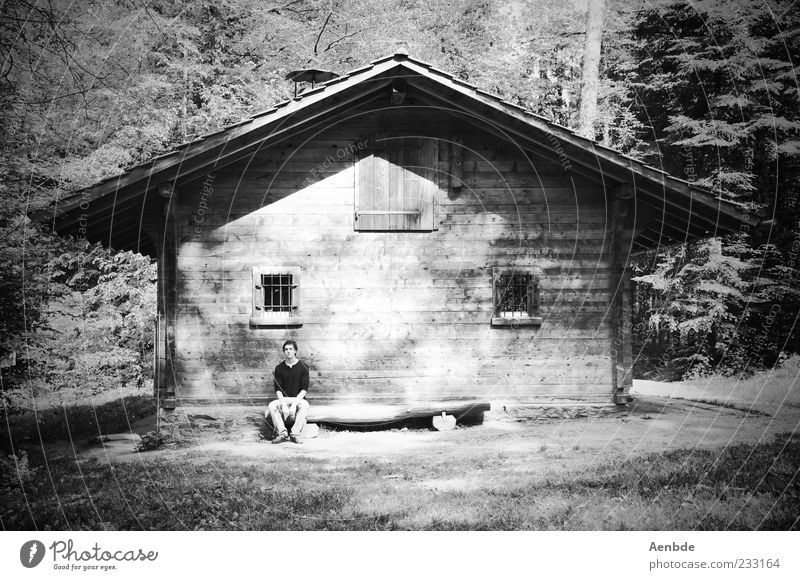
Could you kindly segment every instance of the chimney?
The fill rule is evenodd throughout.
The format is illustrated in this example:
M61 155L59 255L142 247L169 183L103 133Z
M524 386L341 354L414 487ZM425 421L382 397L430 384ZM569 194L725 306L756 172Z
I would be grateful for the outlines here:
M312 90L317 82L323 83L339 76L338 74L332 71L310 68L291 71L285 76L285 80L294 81L294 97L298 96L298 83L311 83Z

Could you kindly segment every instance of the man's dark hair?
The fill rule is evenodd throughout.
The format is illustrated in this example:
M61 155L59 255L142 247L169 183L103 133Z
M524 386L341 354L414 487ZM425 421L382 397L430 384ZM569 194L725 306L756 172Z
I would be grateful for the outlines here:
M293 346L296 353L298 349L297 344L295 341L290 339L290 340L285 341L282 347L282 352L288 344Z

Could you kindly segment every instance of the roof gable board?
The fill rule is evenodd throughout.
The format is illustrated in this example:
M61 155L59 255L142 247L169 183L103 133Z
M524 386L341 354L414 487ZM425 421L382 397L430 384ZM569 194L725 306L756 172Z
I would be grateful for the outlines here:
M331 115L340 113L355 104L377 98L400 76L420 100L471 123L482 125L536 155L558 161L579 175L596 179L608 189L620 184L629 184L634 194L629 203L645 205L656 212L650 224L639 232L641 247L736 230L741 224L756 225L759 219L740 211L736 207L685 181L579 136L573 132L424 63L401 53L375 60L372 64L332 80L246 120L181 146L177 149L83 190L31 216L40 221L53 221L56 229L61 230L77 223L80 215L104 215L146 193L161 184L189 180L243 159L257 151L330 120Z
M566 158L570 164L579 167L578 173L593 175L605 184L631 183L636 197L642 201L667 212L668 222L695 221L687 230L688 238L737 230L742 223L753 227L759 222L758 218L741 211L735 206L683 180L579 136L570 130L547 121L533 114L481 91L471 91L458 82L448 81L431 82L417 65L409 63L409 67L420 74L413 85L427 95L429 104L447 108L457 114L478 116L488 119L511 140L516 141L535 151L541 151L555 158ZM454 99L452 93L456 93L459 98Z
M217 169L240 160L259 148L281 140L300 130L306 130L316 120L324 120L331 112L361 100L387 86L391 81L380 77L390 66L370 70L369 77L359 78L359 83L338 83L331 81L325 85L325 93L314 91L314 95L302 95L250 119L181 146L176 150L159 156L148 162L136 166L121 174L109 178L62 201L52 208L34 215L34 219L70 211L83 204L90 204L94 201L113 194L119 197L127 197L139 194L164 182L192 179L211 169ZM338 86L328 87L331 82ZM359 90L352 90L357 85Z

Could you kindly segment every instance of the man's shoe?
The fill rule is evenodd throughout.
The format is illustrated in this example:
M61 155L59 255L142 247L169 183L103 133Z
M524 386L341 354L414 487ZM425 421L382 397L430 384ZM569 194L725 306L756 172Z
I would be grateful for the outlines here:
M280 434L273 439L271 443L274 444L279 444L285 442L290 439L286 432Z
M300 440L299 436L292 434L290 434L289 437L290 441L296 444L300 444L304 443Z

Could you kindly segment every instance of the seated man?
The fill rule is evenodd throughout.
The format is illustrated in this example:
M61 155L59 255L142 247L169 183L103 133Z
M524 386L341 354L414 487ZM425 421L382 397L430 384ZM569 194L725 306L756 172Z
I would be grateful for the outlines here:
M290 440L295 443L301 443L299 437L305 425L308 412L309 404L305 398L309 385L309 374L308 367L296 357L297 345L294 340L287 340L283 345L283 352L286 360L276 365L274 373L274 386L277 399L269 403L265 416L269 414L275 429L278 434L271 442L277 444ZM286 427L287 423L291 425L291 434Z

